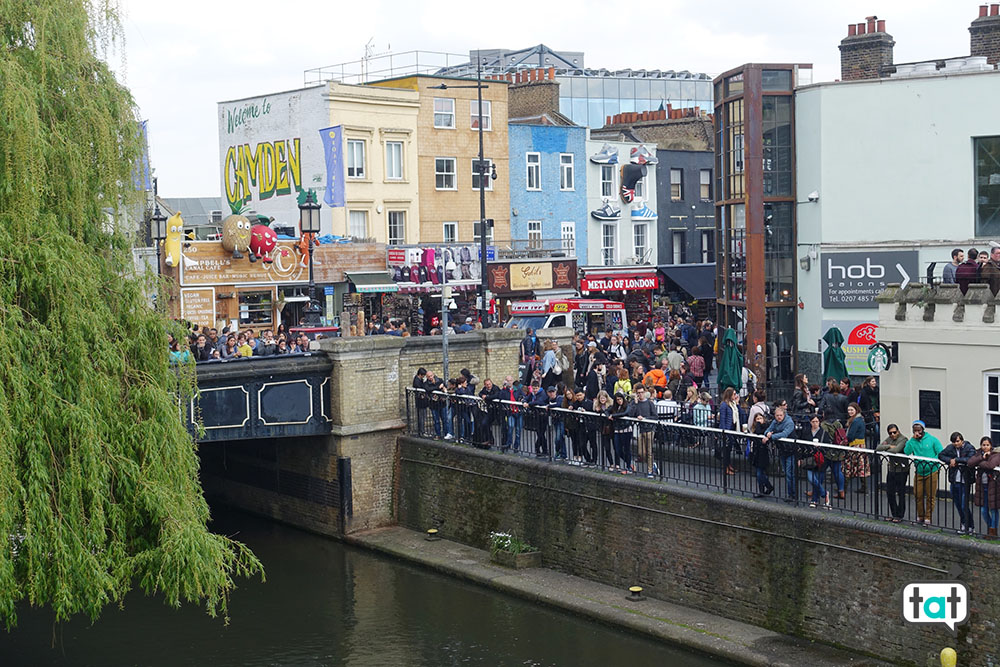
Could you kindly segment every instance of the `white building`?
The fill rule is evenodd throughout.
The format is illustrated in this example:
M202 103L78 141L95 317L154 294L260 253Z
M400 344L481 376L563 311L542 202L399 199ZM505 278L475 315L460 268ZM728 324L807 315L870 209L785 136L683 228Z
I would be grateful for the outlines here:
M1000 72L984 64L970 72L967 64L949 61L943 69L927 66L921 75L814 84L796 88L797 277L799 370L817 378L820 370L820 338L830 326L838 325L848 340L849 372L867 376L867 345L874 340L879 311L873 297L889 283L926 280L926 271L933 261L938 279L954 248L988 248L988 240L1000 238L1000 113Z

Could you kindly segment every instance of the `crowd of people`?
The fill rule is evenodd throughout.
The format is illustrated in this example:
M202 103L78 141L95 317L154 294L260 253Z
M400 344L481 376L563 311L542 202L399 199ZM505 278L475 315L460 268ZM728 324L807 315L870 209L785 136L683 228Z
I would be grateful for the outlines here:
M989 251L980 251L975 248L969 248L967 255L961 248L954 248L951 254L952 261L944 266L942 274L942 282L946 284L958 284L963 294L967 292L970 284L977 283L986 283L995 296L1000 290L1000 244L992 243Z
M520 367L497 384L463 369L457 378L441 378L421 367L413 379L418 432L449 440L457 438L484 447L523 452L533 439L535 456L654 478L661 474L653 446L710 447L725 475L736 475L740 455L756 480L756 498L775 494L775 482L781 478L786 502L799 502L799 479L805 476L805 502L812 507L833 508L833 498L844 500L848 494L871 494L870 477L885 473L882 487L888 499L888 520L899 524L907 514L907 485L912 474L917 525L931 525L941 471L946 468L960 533L973 531L972 503L982 508L984 532L996 536L999 493L993 469L1000 466L1000 453L993 454L990 438L982 437L978 450L955 432L946 448L917 420L908 438L892 423L881 440L879 387L875 376L853 385L849 377L813 385L806 374L797 375L791 399L769 400L752 372L744 367L739 388L712 386L719 333L712 322L681 316L633 327L631 337L612 331L573 338L571 354L529 329L520 343ZM680 426L665 441L663 424Z
M167 333L170 363L176 364L193 362L197 363L254 357L264 357L307 352L316 343L305 334L289 335L285 330L284 325L279 325L276 333L270 329L262 329L258 338L254 329L250 328L241 331L231 330L229 326L223 327L221 335L216 328L201 328L193 323L189 328L186 341L177 340L172 334ZM317 339L323 336L319 333Z

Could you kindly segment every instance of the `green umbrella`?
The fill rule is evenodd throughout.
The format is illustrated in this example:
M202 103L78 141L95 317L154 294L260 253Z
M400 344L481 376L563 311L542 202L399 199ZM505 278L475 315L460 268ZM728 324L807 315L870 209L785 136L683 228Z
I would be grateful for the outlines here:
M717 384L721 393L728 387L732 387L738 391L742 385L743 356L739 349L735 330L727 327L724 332L720 347L719 368Z
M824 334L823 339L828 345L823 353L824 367L824 380L833 378L839 381L848 376L845 360L845 354L841 347L844 340L843 333L836 327L832 327Z

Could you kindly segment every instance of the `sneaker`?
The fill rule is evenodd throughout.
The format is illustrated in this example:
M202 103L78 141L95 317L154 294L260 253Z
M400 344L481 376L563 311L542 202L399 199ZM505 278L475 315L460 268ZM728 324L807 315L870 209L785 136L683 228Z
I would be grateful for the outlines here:
M444 435L444 440L450 440L454 439L454 436L452 434L448 433Z
M653 474L655 475L659 475L659 470L657 464L654 463L652 467Z
M621 209L608 201L600 208L591 212L592 217L599 220L618 220L621 216Z
M816 508L818 503L810 501L809 503L809 507L812 508Z
M599 152L589 158L591 162L599 164L618 164L618 149L606 143L604 144Z
M649 479L653 479L655 478L653 474L648 474L645 476Z
M630 155L630 162L634 164L657 164L658 160L652 152L644 145L640 145L631 148Z
M633 209L630 215L632 220L653 220L657 219L657 214L644 203L642 207L637 209Z

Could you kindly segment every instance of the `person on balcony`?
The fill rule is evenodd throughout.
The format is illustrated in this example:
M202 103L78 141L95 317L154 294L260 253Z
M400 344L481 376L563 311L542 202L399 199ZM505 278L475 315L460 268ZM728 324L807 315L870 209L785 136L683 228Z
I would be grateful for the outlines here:
M887 456L886 489L892 523L900 523L905 516L907 503L905 497L905 490L909 472L909 462L900 456ZM877 446L877 452L900 455L904 454L907 438L900 433L899 427L895 424L890 424L887 428L887 438Z
M979 449L968 461L969 467L974 470L976 487L975 494L975 504L981 508L981 514L987 529L988 539L997 539L998 510L1000 506L1000 480L997 476L996 470L1000 465L1000 452L994 451L991 438L984 436L981 440Z
M929 525L933 516L939 473L939 463L921 460L915 463L914 493L916 501L916 510L918 518L918 525ZM920 420L915 420L912 426L913 435L908 441L904 450L904 454L931 459L936 459L943 449L939 440L934 436L926 432L926 424Z

